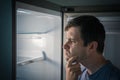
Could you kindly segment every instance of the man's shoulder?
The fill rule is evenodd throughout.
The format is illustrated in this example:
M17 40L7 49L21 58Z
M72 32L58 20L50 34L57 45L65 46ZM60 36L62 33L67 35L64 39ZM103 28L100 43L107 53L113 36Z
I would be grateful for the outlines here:
M110 80L120 80L120 69L118 68L112 64L111 65L110 69L109 67L110 71Z
M116 75L120 75L120 69L113 65L112 69L111 70L111 74Z

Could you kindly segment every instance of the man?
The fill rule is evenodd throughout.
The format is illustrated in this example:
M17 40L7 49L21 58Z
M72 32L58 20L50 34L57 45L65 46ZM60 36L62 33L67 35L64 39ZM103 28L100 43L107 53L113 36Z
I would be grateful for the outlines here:
M80 16L69 21L66 27L65 26L66 36L66 41L64 45L64 53L66 61L67 61L66 66L66 80L120 80L120 70L117 68L109 61L104 58L103 53L104 48L105 34L104 26L101 23L96 17L88 15L83 15L85 16Z

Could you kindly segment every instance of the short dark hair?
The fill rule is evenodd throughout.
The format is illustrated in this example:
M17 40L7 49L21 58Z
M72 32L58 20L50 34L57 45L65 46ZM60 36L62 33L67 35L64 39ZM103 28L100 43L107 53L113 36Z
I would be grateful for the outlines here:
M79 29L79 30L81 34L81 38L82 38L84 42L84 46L87 46L90 42L95 41L98 43L97 52L103 53L104 48L105 34L105 30L103 25L95 16L87 15L82 15L84 16L80 16L70 20L66 26L65 29L66 32L69 28L74 27L80 28Z

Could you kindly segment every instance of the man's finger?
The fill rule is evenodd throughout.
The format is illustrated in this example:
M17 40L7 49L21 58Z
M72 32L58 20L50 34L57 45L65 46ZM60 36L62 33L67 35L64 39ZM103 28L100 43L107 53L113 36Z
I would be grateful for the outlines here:
M67 65L68 67L74 65L76 61L77 64L76 59L77 61L77 56L73 56L75 57L71 57L67 62ZM72 63L73 63L73 64L72 65Z

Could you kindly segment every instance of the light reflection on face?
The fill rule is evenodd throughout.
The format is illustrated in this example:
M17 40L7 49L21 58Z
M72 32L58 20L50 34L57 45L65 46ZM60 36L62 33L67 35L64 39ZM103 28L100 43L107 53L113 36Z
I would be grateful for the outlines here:
M86 59L87 57L86 46L85 48L84 43L80 36L80 34L79 29L75 27L72 27L67 30L69 31L66 31L66 40L64 46L64 55L66 60L67 60L71 57L73 56L77 56L80 58L78 60L80 61Z

